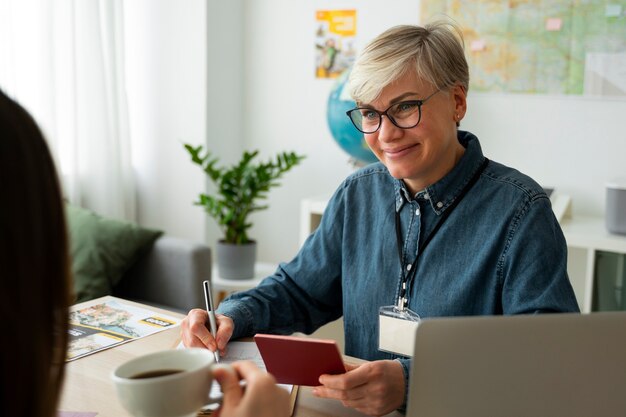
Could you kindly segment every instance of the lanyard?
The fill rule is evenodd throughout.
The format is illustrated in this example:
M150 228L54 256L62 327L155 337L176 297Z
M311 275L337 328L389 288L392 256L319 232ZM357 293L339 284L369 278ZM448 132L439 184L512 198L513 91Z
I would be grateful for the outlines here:
M398 308L403 311L407 302L406 293L407 285L413 282L417 269L416 264L419 257L429 243L453 210L476 182L490 161L486 157L482 164L470 180L461 191L458 196L450 206L444 211L436 225L427 236L420 246L418 244L418 251L413 262L410 265L409 272L403 275L400 293L398 301ZM397 244L398 254L401 267L402 265L402 250L403 242L400 224L400 216L398 211L395 212L395 224Z

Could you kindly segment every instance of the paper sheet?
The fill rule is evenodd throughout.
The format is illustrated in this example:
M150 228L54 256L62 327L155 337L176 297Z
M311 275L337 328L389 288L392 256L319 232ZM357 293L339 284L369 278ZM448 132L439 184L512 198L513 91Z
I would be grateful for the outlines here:
M255 342L240 342L234 341L236 342L229 342L227 348L227 354L220 357L220 363L226 364L230 364L237 361L244 360L252 361L254 363L261 369L266 370L266 367ZM221 389L219 384L214 380L209 396L213 398L221 396ZM281 384L277 385L291 393L293 389L293 385ZM209 410L218 408L219 404L214 404L203 408ZM183 349L185 348L181 341L177 347L177 349Z
M229 364L241 360L248 360L253 362L261 369L266 370L266 367L255 342L229 342L227 350L227 354L220 358L220 363ZM211 397L218 396L221 392L219 384L214 381L211 391ZM293 385L277 384L281 387L285 389L290 393L293 387Z

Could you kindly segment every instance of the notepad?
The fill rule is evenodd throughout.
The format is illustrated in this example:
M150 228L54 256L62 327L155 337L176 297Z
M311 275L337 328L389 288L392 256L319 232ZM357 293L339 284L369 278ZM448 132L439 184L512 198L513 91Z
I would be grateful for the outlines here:
M338 347L335 340L261 334L257 334L254 338L267 369L276 379L280 384L288 384L312 386L320 386L319 377L323 374L343 374L346 370Z
M227 351L226 355L222 356L219 363L230 364L234 362L243 360L252 361L255 365L261 369L266 370L265 364L255 343L249 342L240 342L236 341L228 343ZM221 390L219 384L214 380L210 395L212 397L217 397ZM290 393L293 389L292 384L281 384L279 385ZM176 348L179 349L185 349L185 347L181 341Z

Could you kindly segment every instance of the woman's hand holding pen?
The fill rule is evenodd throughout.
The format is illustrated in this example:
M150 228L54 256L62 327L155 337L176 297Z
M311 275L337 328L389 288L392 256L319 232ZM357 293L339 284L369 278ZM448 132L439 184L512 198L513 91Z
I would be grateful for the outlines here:
M181 323L181 334L183 343L185 347L200 347L207 348L212 351L219 349L220 354L225 354L225 348L233 333L234 327L234 323L232 319L226 316L220 314L216 314L217 330L216 338L213 338L208 327L209 317L206 310L198 309L192 309Z

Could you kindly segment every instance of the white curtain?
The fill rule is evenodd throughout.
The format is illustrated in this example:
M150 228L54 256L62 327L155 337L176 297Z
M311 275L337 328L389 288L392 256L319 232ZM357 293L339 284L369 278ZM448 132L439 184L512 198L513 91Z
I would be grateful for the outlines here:
M131 150L125 80L123 14L123 0L0 0L0 87L30 111L42 128L55 155L67 198L72 202L107 216L129 220L136 220L135 191L131 161Z

